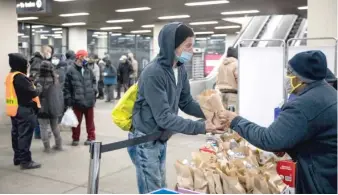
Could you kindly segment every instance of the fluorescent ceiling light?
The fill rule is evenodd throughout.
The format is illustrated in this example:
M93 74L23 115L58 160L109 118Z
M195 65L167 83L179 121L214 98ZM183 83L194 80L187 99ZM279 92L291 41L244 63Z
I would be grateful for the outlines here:
M218 24L218 21L205 21L201 22L192 22L188 24L195 26L193 25L205 25L214 24Z
M108 33L106 32L94 32L94 34L99 35L106 35Z
M23 36L25 34L21 33L18 33L17 36Z
M214 28L216 29L232 29L241 28L241 26L239 25L231 25L227 26L218 26Z
M111 20L105 21L108 23L123 23L132 22L135 20L131 19L122 19L118 20Z
M152 24L148 25L143 25L140 27L145 28L152 28L156 26Z
M29 36L28 35L25 35L21 36L21 38L29 38Z
M75 22L73 23L63 23L62 26L77 26L86 25L86 23L82 22Z
M241 32L236 32L236 34L239 34Z
M53 1L60 2L64 2L77 1L75 0L55 0Z
M62 30L62 28L52 28L53 31L57 31Z
M229 1L225 0L214 0L212 1L207 1L195 2L185 3L186 6L200 6L209 5L224 4L229 3Z
M297 8L299 9L297 10L307 10L308 8L308 6L302 6Z
M55 39L62 39L62 36L57 36L55 37L53 38Z
M98 37L100 35L96 34L93 34L92 37Z
M38 30L40 31L35 31L35 33L49 33L49 31L45 30Z
M54 31L55 34L62 34L64 32L60 31Z
M147 40L151 39L151 37L146 37Z
M226 37L228 35L226 34L213 34L212 37Z
M241 11L235 11L223 12L220 14L225 15L232 15L245 14L249 14L258 13L261 11L257 10L243 10Z
M190 16L188 15L176 15L172 16L164 16L158 17L158 19L163 20L175 19L186 18L190 18Z
M18 17L17 20L19 21L32 20L36 20L40 18L37 17Z
M195 35L201 35L210 34L214 34L214 32L212 31L206 31L202 32L194 32Z
M32 25L32 29L39 28L43 28L45 26L43 25ZM31 26L27 26L28 30L30 27Z
M203 38L200 37L196 38L196 40L207 40L207 38Z
M134 34L141 33L149 33L152 31L150 30L135 30L133 31L130 32Z
M151 10L151 8L149 7L140 7L136 8L132 8L122 9L117 9L116 12L129 12L142 11Z
M124 36L130 37L134 37L135 35L128 34Z
M116 26L114 27L103 27L99 29L101 30L119 30L123 28L121 27Z
M58 16L63 17L69 17L82 16L89 15L89 13L83 12L79 13L75 13L61 14Z
M97 36L97 38L108 38L108 36L106 35L99 35L101 36Z
M119 33L110 33L111 36L121 36L123 34Z

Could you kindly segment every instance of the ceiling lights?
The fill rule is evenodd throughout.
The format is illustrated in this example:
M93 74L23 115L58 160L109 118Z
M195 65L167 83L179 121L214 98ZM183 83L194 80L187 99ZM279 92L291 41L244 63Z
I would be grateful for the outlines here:
M123 34L119 33L110 33L111 36L121 36Z
M74 22L72 23L63 23L62 26L79 26L86 25L86 23L82 22Z
M226 37L228 35L226 34L213 34L212 37Z
M261 11L257 10L243 10L241 11L235 11L223 12L220 14L225 15L234 15L245 14L249 14L258 13Z
M52 28L53 31L58 31L62 30L62 28Z
M122 9L117 9L116 12L131 12L142 11L151 10L151 8L149 7L140 7L136 8L132 8Z
M54 31L55 34L62 34L64 32L60 31Z
M152 24L148 25L143 25L140 27L145 28L152 28L156 26Z
M232 29L241 28L241 26L239 25L232 25L228 26L218 26L214 28L216 29Z
M109 20L105 22L107 23L125 23L132 22L135 20L131 19L121 19L117 20Z
M202 6L209 5L224 4L229 3L229 1L225 0L214 0L212 1L207 1L195 2L185 3L186 6Z
M149 33L152 31L150 30L135 30L133 31L130 32L134 34L141 33Z
M20 21L32 20L36 20L40 18L37 17L18 17L17 20Z
M123 27L115 26L113 27L103 27L99 29L101 30L121 30L122 28Z
M190 18L190 16L188 15L175 15L171 16L164 16L158 17L158 19L163 20L177 19L186 18Z
M32 29L41 28L45 27L43 26L45 25L32 25ZM27 28L30 28L30 26L27 26Z
M299 9L297 10L307 10L308 8L308 6L302 6L297 8Z
M106 35L108 33L106 32L95 32L92 34L101 35Z
M218 24L218 21L205 21L201 22L194 22L188 23L193 26L198 25L205 25L214 24Z
M212 31L204 31L200 32L194 32L195 35L201 35L210 34L214 34L214 32Z
M21 33L18 33L17 36L23 36L25 34Z
M83 16L88 15L90 14L85 12L81 12L79 13L75 13L61 14L58 16L63 17L68 17Z
M47 30L42 30L42 29L38 31L35 31L35 33L49 33L49 31Z
M208 39L205 37L199 37L195 39L199 41L204 41Z

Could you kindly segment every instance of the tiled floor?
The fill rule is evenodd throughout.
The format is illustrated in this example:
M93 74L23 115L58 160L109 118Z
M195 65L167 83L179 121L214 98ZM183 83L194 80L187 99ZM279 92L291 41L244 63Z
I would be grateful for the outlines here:
M35 161L42 163L42 169L23 171L12 165L12 154L10 132L10 126L0 126L0 193L14 193L18 194L23 193L27 194L31 193L40 194L58 194L62 193L69 194L82 194L87 192L87 185L89 165L89 151L87 146L81 145L77 147L70 146L71 140L71 135L70 131L63 131L62 134L65 151L48 154L43 153L41 140L33 140L32 146L31 150ZM101 162L100 181L99 189L101 193L137 193L136 176L135 169L130 160L127 151L124 149L103 154ZM175 135L169 142L167 157L167 180L169 188L173 188L176 181L176 174L173 164L178 159L190 158L191 152L196 150L204 142L205 136L195 136ZM95 119L97 136L97 140L107 143L123 140L127 138L127 133L120 130L111 122L111 111L114 104L109 104L99 101L96 106L95 111ZM82 142L87 137L84 127L82 130Z

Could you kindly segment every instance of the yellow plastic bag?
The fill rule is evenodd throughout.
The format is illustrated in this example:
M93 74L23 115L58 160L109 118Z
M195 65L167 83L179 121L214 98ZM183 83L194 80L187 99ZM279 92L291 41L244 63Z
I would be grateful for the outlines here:
M129 131L131 130L132 122L132 114L135 102L137 97L138 87L137 83L136 83L127 90L127 91L118 102L117 104L112 111L112 118L114 123L123 130L125 131Z

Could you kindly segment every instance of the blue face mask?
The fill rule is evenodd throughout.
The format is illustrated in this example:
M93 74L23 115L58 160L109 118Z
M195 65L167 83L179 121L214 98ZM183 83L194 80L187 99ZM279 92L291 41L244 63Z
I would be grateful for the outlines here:
M87 65L88 61L84 59L83 60L82 64L83 66Z
M191 61L193 54L189 52L183 51L182 51L181 55L177 57L176 57L178 61L184 64L189 63L187 62Z

